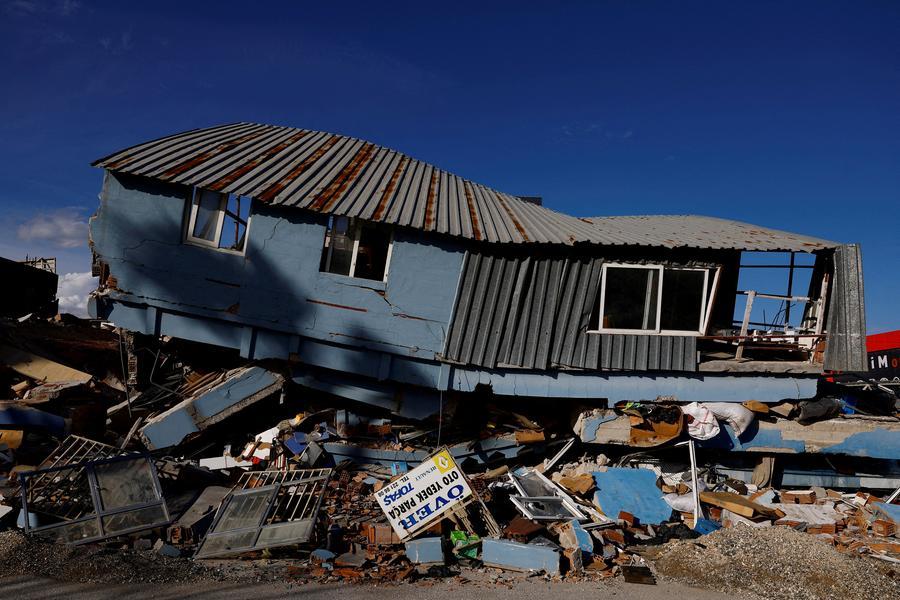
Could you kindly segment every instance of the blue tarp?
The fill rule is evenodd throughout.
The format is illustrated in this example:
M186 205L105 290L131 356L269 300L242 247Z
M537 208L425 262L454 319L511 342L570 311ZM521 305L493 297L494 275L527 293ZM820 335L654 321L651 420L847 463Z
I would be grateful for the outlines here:
M657 476L653 471L637 468L608 468L605 472L592 472L597 488L594 497L595 502L606 516L613 519L617 518L620 511L625 511L635 516L643 524L658 524L667 520L671 515L672 509L662 498L662 493L656 485Z

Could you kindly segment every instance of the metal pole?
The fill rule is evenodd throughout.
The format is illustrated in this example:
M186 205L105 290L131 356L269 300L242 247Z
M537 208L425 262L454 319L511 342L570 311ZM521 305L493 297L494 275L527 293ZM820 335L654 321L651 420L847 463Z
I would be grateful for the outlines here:
M693 439L688 439L688 446L691 466L692 488L692 493L694 504L694 513L693 528L696 529L700 518L700 504L697 465L695 446Z

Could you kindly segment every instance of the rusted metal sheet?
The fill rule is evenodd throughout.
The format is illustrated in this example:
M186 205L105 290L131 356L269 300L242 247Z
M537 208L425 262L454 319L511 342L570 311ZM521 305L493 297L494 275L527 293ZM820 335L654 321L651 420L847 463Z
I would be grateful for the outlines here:
M834 277L831 303L828 314L828 330L829 334L824 363L825 369L866 373L868 366L865 332L865 309L861 254L859 246L855 244L847 244L839 247L834 254Z
M837 247L838 243L802 235L720 218L691 215L666 215L662 216L629 216L593 217L583 219L593 225L597 235L603 245L677 247L763 251L779 251L810 252Z
M237 123L176 134L129 148L96 161L93 165L116 171L252 197L260 201L332 214L352 216L492 243L588 244L715 248L812 252L837 246L831 242L736 222L702 217L616 217L584 219L566 215L464 179L375 144L353 138L314 131L248 123Z

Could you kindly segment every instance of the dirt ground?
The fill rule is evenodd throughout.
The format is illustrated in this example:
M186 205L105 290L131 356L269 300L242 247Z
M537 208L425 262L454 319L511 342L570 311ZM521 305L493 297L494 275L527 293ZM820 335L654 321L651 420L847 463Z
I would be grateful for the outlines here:
M553 580L542 574L524 574L494 569L457 567L436 576L424 569L410 581L382 583L368 578L362 583L343 583L327 578L306 581L296 570L297 563L278 559L195 561L185 558L167 558L153 552L92 545L70 547L33 540L15 531L0 532L0 585L7 597L20 599L57 597L74 598L211 598L264 600L302 594L313 598L338 599L349 594L355 599L399 600L427 596L433 600L473 596L488 599L513 598L519 600L563 598L567 600L621 598L640 600L670 600L674 598L767 600L826 599L856 600L900 597L900 571L892 564L842 553L815 536L781 527L758 529L739 527L688 540L676 540L662 546L643 547L639 552L649 561L657 577L657 585L628 584L620 577L602 580Z
M73 583L30 577L0 578L0 585L6 597L24 600L51 598L65 598L73 600L119 600L123 598L165 600L185 599L210 600L270 600L299 596L319 600L343 600L349 596L355 600L410 600L426 597L430 600L458 600L466 594L477 594L479 599L542 600L561 598L568 600L671 600L677 598L703 600L724 600L728 598L750 598L694 588L674 583L663 583L653 586L624 583L620 580L584 583L553 583L534 578L519 576L507 585L492 583L461 583L453 578L433 583L411 583L385 586L371 585L311 584L291 585L268 583L237 583L178 584L163 586L150 584L108 585Z

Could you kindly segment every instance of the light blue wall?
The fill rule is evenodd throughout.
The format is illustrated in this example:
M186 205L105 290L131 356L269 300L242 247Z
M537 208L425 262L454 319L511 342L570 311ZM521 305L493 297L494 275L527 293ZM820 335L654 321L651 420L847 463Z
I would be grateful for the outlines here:
M147 333L170 333L182 337L239 348L248 356L288 358L289 353L298 353L308 340L429 360L442 350L464 252L458 243L424 238L419 232L396 230L387 283L318 272L327 220L322 215L254 203L245 256L184 243L182 239L187 189L145 179L107 174L99 212L90 225L95 251L109 266L118 290L109 296L119 301L94 308L124 327ZM379 368L380 358L364 355L365 369Z
M464 245L416 231L396 229L387 283L318 272L327 218L310 212L255 203L250 223L246 256L183 243L182 233L188 189L147 179L107 174L99 212L90 225L94 247L116 281L117 289L90 305L93 313L126 329L153 335L167 335L237 349L247 358L296 359L294 380L310 387L398 411L415 419L435 411L441 402L436 390L473 391L478 383L490 386L497 395L649 401L673 397L683 401L770 401L811 397L816 393L815 375L742 377L692 374L687 376L581 371L547 373L515 369L491 371L437 362L435 355L442 352L464 257Z

